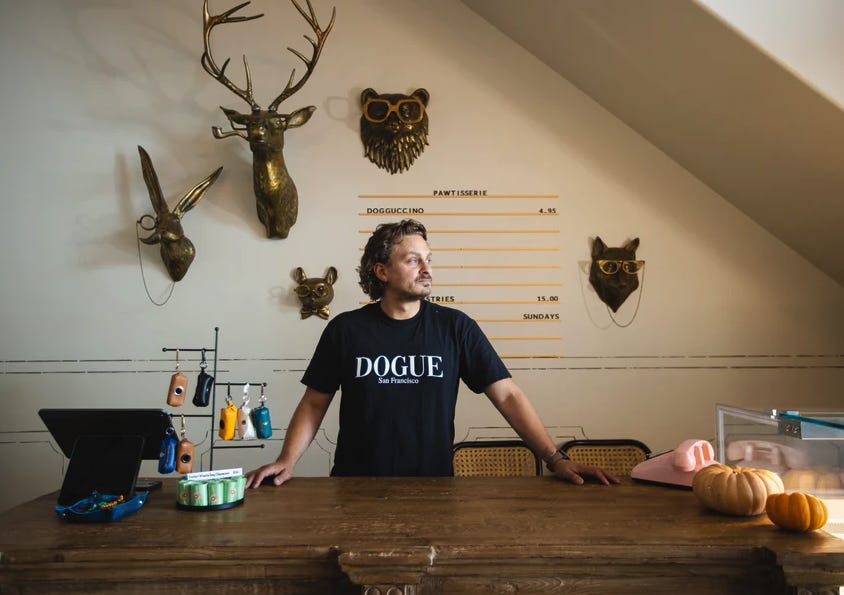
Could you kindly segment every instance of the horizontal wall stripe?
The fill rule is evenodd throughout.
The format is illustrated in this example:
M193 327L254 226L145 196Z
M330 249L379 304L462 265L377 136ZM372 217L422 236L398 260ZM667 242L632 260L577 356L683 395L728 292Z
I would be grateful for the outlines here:
M617 355L584 355L536 354L514 355L501 354L502 360L513 360L509 367L513 370L751 370L844 369L844 354L767 354ZM104 359L34 359L0 360L0 375L10 375L151 374L171 374L176 367L173 359L124 358ZM230 366L234 363L265 362L278 363L271 373L299 373L305 370L310 357L244 357L218 359L217 375L221 376L232 373ZM199 373L199 366L181 367L185 374ZM528 360L543 360L543 364L534 366L522 364Z

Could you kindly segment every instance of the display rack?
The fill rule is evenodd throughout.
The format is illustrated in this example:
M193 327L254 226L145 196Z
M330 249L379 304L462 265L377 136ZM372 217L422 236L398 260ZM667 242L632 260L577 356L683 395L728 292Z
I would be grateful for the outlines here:
M252 385L266 387L267 382L218 382L218 371L219 327L214 327L214 348L202 347L191 347L187 348L179 347L163 347L162 352L200 352L204 354L213 353L213 369L214 385L211 396L210 413L169 413L171 419L176 417L195 418L209 418L209 470L214 470L214 451L218 449L249 448L265 448L264 443L250 444L228 444L232 441L225 440L223 444L218 444L215 421L217 413L216 394L218 387L223 386L227 387L227 396L230 396L230 387Z

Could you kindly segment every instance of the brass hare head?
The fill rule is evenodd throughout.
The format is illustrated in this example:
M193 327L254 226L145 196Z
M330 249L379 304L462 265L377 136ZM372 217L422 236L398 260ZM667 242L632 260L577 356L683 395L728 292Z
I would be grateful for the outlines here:
M171 211L166 202L150 157L143 147L138 146L144 179L147 187L152 205L155 211L154 230L148 237L139 239L144 243L151 245L160 244L161 257L169 274L173 281L180 281L185 275L195 256L195 249L193 244L185 235L180 219L199 202L208 188L217 180L223 168L220 167L186 193Z

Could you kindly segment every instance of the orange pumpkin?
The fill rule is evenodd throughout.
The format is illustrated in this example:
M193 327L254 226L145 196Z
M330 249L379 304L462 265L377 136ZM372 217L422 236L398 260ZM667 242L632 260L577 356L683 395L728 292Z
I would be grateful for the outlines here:
M703 468L694 477L692 486L693 492L702 504L708 508L727 514L742 516L751 516L763 513L769 495L784 492L783 484L778 475L769 470L740 467L733 467L716 463Z
M822 500L810 494L799 492L787 493L769 495L766 505L766 511L771 521L778 526L784 529L803 532L817 530L826 524L828 516L827 508Z

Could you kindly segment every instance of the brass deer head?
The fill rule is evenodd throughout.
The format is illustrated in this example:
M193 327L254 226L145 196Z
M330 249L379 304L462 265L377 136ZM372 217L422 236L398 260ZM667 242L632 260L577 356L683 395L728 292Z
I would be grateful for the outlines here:
M218 139L237 136L248 141L253 155L253 182L258 218L265 227L268 238L286 238L296 221L298 212L298 192L286 168L283 154L285 130L306 124L316 107L308 106L283 115L277 112L280 104L303 87L313 72L335 20L336 8L332 9L331 19L325 30L320 27L310 0L306 0L308 9L307 14L295 0L291 2L313 30L316 40L304 35L313 46L310 59L291 47L287 49L304 62L307 71L294 85L296 70L293 70L284 89L272 102L266 111L254 100L250 71L245 54L243 58L246 75L246 88L237 87L224 73L230 59L226 59L221 67L217 65L212 55L210 44L211 31L216 25L259 19L263 14L251 16L231 16L251 2L244 2L218 15L210 15L207 0L203 7L204 27L204 52L201 58L202 67L214 78L250 105L251 113L242 113L221 107L233 130L223 132L219 127L212 127L213 136Z
M223 168L219 168L183 195L171 212L165 199L150 157L143 147L138 146L144 179L148 190L151 202L156 214L154 220L154 231L145 238L138 238L143 242L150 245L159 244L162 259L169 274L173 281L180 281L185 275L195 256L194 244L185 236L181 223L182 216L194 207L202 198L207 189L217 180Z

